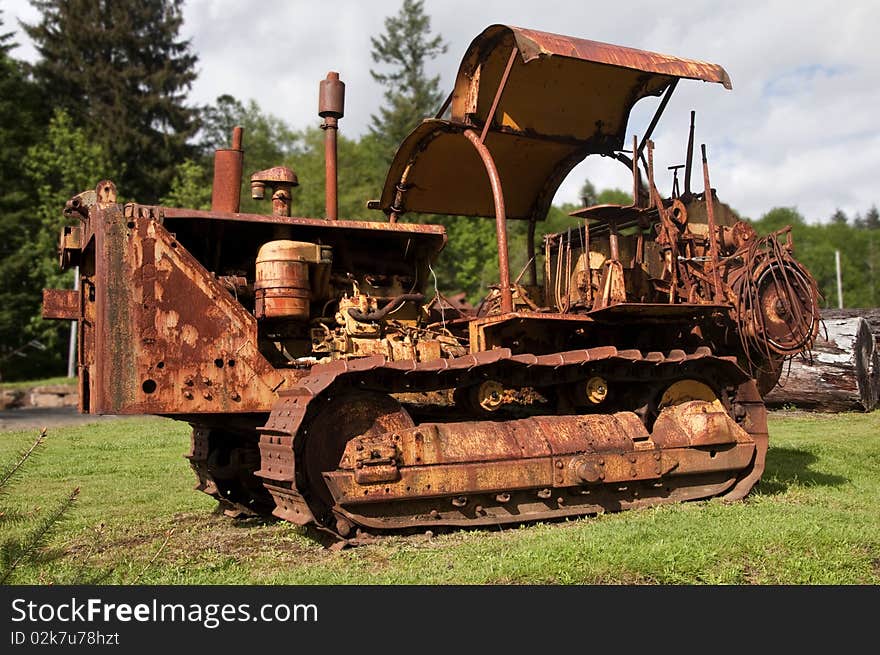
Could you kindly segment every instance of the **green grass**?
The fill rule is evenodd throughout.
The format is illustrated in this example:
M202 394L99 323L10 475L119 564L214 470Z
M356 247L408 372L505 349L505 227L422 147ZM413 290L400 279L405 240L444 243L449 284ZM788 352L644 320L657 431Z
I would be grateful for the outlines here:
M33 387L53 385L66 385L74 387L77 385L77 379L63 376L55 377L34 380L29 380L9 382L0 382L0 390L15 389L28 389Z
M188 446L188 426L163 419L128 419L50 431L47 447L30 466L11 497L25 511L35 513L51 507L76 485L82 489L77 505L52 539L60 558L40 567L20 570L15 582L68 582L98 575L107 583L194 584L280 583L301 584L592 583L609 584L878 584L880 575L880 411L872 414L814 415L778 413L771 417L771 445L764 481L744 502L729 503L713 500L498 531L461 531L435 536L387 537L373 544L342 551L329 551L306 531L286 523L231 519L215 513L213 500L192 490L194 478L183 455ZM0 434L0 461L7 461L33 437L31 433Z

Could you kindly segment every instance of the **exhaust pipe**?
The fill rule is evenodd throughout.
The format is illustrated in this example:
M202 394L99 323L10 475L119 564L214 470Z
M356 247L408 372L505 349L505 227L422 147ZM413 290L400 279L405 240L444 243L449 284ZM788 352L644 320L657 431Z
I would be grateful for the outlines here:
M212 211L237 213L240 209L240 200L242 176L243 158L242 140L243 128L237 125L233 130L231 149L219 149L215 150L211 205Z
M330 71L325 80L320 81L319 94L319 116L325 119L320 128L325 131L325 194L326 216L328 220L338 220L337 169L337 143L338 121L344 114L344 99L345 85L339 78L338 72Z

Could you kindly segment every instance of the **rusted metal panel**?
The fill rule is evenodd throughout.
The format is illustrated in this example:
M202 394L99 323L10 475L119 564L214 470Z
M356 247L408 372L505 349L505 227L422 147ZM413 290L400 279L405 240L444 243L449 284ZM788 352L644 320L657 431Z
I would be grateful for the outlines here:
M710 446L729 443L751 441L749 436L721 407L713 408L700 401L689 401L663 410L654 425L654 439L660 447L703 446Z
M556 189L573 167L589 154L609 153L622 147L629 115L634 104L646 96L661 94L680 77L730 85L728 74L718 65L586 40L495 24L473 40L460 65L451 101L451 119L424 121L400 146L385 182L378 208L397 216L407 211L480 216L495 216L491 190L479 174L479 163L469 152L461 134L470 127L477 127L501 174L509 219L543 220ZM511 59L511 52L521 55Z
M486 178L483 164L464 135L467 126L433 119L425 121L413 131L401 145L388 173L380 201L380 208L387 211L393 206L401 208L399 212L440 212L457 215L495 217L495 207L491 188ZM492 155L503 186L507 218L542 220L556 187L548 182L560 166L567 167L566 173L587 155L582 144L573 139L540 139L531 134L493 130L486 135L485 144ZM397 185L406 170L405 195L398 199ZM565 178L561 175L557 185Z
M343 505L385 501L389 499L442 497L470 493L503 490L527 489L543 483L547 485L552 478L552 462L548 459L526 459L522 459L497 462L490 465L462 464L437 467L414 467L401 471L400 481L373 484L358 484L353 471L338 471L327 473L325 479L337 502Z
M61 233L61 237L59 245L59 262L62 269L66 269L80 264L80 256L84 246L83 239L83 232L81 226L64 226Z
M731 89L732 85L726 71L719 65L706 62L688 59L616 45L511 26L507 28L513 33L524 61L528 61L545 56L558 56L574 58L595 63L626 68L653 73L722 84L726 89ZM485 30L474 42L475 46L481 40L495 37L496 26L491 26Z
M542 489L567 488L582 485L627 483L661 479L665 476L696 476L708 473L743 470L753 458L756 449L753 443L742 443L712 451L685 448L651 452L615 453L558 458L520 459L495 462L490 466L464 463L399 469L398 479L373 481L357 479L357 472L340 470L325 474L325 479L338 504L346 506L395 500L480 494L502 491L509 492L524 489Z
M536 417L504 422L425 424L409 430L353 439L347 445L338 470L324 475L337 503L344 505L381 502L394 498L422 498L492 492L506 492L529 488L556 488L660 479L663 475L683 476L744 469L754 457L755 443L728 415L707 402L696 401L665 409L650 436L636 414L625 412L609 415L561 416ZM383 467L365 474L372 457ZM677 423L661 420L666 414L680 419ZM710 417L715 420L693 420L697 417Z
M71 290L43 289L42 314L42 318L49 319L79 320L82 316L81 294L79 290Z
M206 232L216 235L223 231L231 241L237 237L244 241L251 241L261 234L266 236L254 244L254 251L265 241L280 238L291 238L298 241L319 242L331 245L362 244L364 248L381 249L387 254L401 259L419 257L431 262L446 245L447 238L444 226L369 221L312 219L300 217L222 212L209 212L198 210L164 207L152 209L161 223L172 233L180 233L182 240L187 235L202 235Z
M456 79L451 106L453 121L475 120L481 124L485 121L512 46L521 53L497 111L500 116L508 115L510 123L525 131L530 128L541 134L572 135L595 126L594 117L604 117L612 130L617 127L612 118L628 113L630 105L646 94L659 95L674 79L685 78L717 83L731 89L730 78L722 67L714 64L566 36L497 25L488 28L474 40L464 55ZM561 112L549 111L547 106L555 108L564 97L572 110L587 107L586 98L593 102L587 113L572 112L582 118L582 126L577 126L578 120ZM528 108L527 93L540 87L542 103ZM600 113L603 104L617 113ZM583 90L602 89L601 95Z
M93 413L147 413L164 414L237 413L267 411L276 399L275 389L286 379L297 379L297 371L279 372L256 350L256 319L163 228L149 208L114 205L97 213L96 310L96 351L94 375L90 382Z
M445 228L441 225L400 223L393 224L370 221L347 220L330 223L323 219L299 217L290 217L217 211L218 212L183 208L161 207L162 219L195 219L213 221L227 221L257 223L267 223L288 226L314 227L323 230L351 231L353 238L361 231L377 231L395 234L427 235L443 239L445 235Z

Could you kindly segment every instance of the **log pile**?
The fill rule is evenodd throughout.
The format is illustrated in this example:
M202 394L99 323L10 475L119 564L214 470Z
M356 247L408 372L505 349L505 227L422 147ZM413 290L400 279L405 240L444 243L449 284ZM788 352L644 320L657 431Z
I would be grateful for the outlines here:
M785 366L778 385L764 398L768 406L792 405L800 409L829 412L850 411L871 411L880 405L880 310L871 310L876 331L872 331L872 323L862 315L838 316L829 312L823 314L823 325L811 354L796 358Z

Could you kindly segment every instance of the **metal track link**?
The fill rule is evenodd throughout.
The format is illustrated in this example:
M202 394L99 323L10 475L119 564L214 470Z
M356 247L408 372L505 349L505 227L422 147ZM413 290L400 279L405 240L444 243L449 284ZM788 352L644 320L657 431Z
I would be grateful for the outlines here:
M254 495L241 490L233 491L228 485L220 484L212 473L212 429L206 426L193 426L191 434L191 446L190 451L186 456L197 478L196 490L201 491L218 501L220 511L229 516L235 517L242 516L252 516L259 513L254 506Z
M195 489L209 495L220 503L224 510L231 509L232 505L221 494L216 483L210 473L208 463L210 448L210 429L203 427L193 427L191 434L191 448L186 458L190 461L190 465L198 480Z

